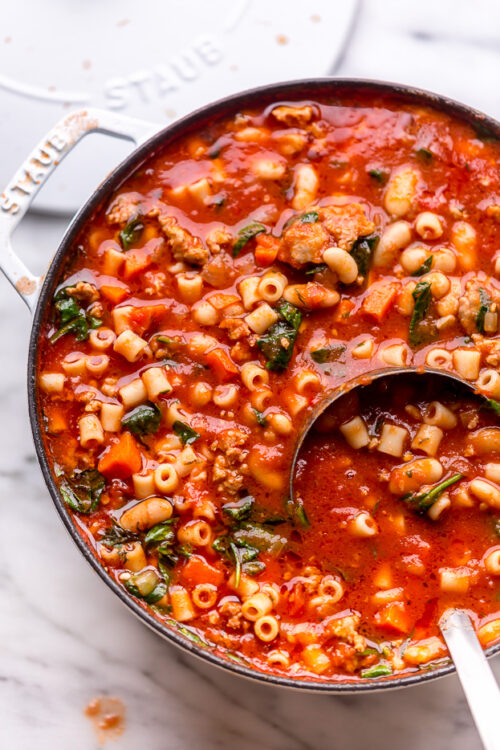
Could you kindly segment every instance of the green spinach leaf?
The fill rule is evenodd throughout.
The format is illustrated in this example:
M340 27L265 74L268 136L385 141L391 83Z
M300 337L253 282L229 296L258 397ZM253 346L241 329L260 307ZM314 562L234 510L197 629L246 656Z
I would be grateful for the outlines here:
M341 344L332 344L313 351L311 353L311 357L317 364L322 364L339 361L339 360L347 348Z
M418 512L423 514L429 510L447 488L461 480L464 475L460 473L457 473L434 487L426 493L411 493L400 498L407 503Z
M126 226L121 231L119 234L120 241L122 246L125 251L129 249L138 241L143 230L144 226L140 219L136 217L128 222Z
M479 288L479 292L480 304L476 317L476 327L479 333L484 333L484 326L485 318L486 314L490 308L492 301L490 296L487 291L483 288Z
M487 408L493 411L496 415L500 416L500 403L494 399L489 398L484 400L480 408Z
M234 502L224 504L221 509L225 515L234 522L239 522L248 518L251 512L255 502L254 498L250 495L247 495Z
M386 664L380 663L367 669L361 671L361 677L365 679L376 678L393 674L392 673L392 668Z
M312 275L326 271L328 267L326 263L321 263L315 265L311 268L306 271L305 270L305 275Z
M122 425L131 432L139 435L150 434L154 434L159 428L161 420L161 412L158 406L150 402L138 406L124 416L121 421Z
M300 216L300 221L303 223L315 223L319 220L319 215L317 211L312 210L305 213Z
M105 486L105 479L103 475L95 469L88 469L83 471L78 471L73 474L72 478L64 481L60 487L63 498L67 505L74 511L84 514L88 514L94 511L97 506Z
M385 185L388 179L389 174L386 170L375 168L368 171L369 176L381 185Z
M289 520L296 527L304 529L309 527L310 523L305 510L303 502L297 498L294 500L285 496L284 501L285 510Z
M372 257L379 240L379 235L373 234L368 236L359 238L354 242L350 252L358 267L359 276L365 277L367 276L371 263Z
M251 239L264 232L266 232L266 227L259 222L253 222L242 228L238 233L238 237L233 246L233 258L237 258L243 248Z
M172 428L175 433L180 437L183 445L189 445L195 442L199 438L201 437L200 434L193 429L188 425L180 420L176 420L173 424Z
M122 528L119 524L113 522L113 525L106 530L104 534L97 540L105 545L105 546L113 548L119 548L126 544L139 540L139 536L135 533Z
M423 337L420 329L420 325L427 313L431 300L431 283L427 281L419 281L412 294L415 304L409 328L409 342L412 347L419 345L422 341Z
M432 152L427 148L422 148L416 149L415 153L416 157L421 161L426 164L432 163L434 156Z
M297 332L302 320L302 316L299 310L293 305L287 302L283 302L277 307L280 317L257 342L258 347L267 359L266 368L273 371L279 371L285 369L288 365L292 356Z
M433 261L433 255L431 254L422 264L418 269L411 274L412 277L418 277L423 275L430 271Z
M67 292L70 287L65 287L57 292L54 298L54 306L59 315L60 328L50 337L50 342L54 343L64 336L70 333L74 334L77 341L80 342L87 339L89 334L89 329L97 328L102 325L102 321L94 316L90 315L80 306L75 298Z
M167 589L167 585L155 570L151 569L146 569L131 576L123 583L128 591L134 596L142 599L149 604L153 604L159 601L166 593Z
M257 421L260 426L265 427L267 426L267 421L263 413L258 410L257 409L252 407L252 411L253 411L256 417Z

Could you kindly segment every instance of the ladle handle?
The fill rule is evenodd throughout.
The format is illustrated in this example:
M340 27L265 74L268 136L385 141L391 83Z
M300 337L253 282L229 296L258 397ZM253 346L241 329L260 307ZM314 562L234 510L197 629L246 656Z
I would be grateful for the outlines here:
M451 610L444 615L440 623L441 630L453 660L473 718L485 749L490 750L500 750L500 690L482 649L469 615L461 610Z

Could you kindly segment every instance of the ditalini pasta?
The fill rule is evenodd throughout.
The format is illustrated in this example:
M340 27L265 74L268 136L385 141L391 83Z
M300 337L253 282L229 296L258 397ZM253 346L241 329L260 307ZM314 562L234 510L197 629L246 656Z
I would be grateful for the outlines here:
M440 612L456 603L470 610L484 647L500 638L500 433L495 411L500 393L500 264L496 242L500 212L499 146L444 113L366 94L331 102L277 103L210 122L152 156L89 221L61 278L43 332L37 384L48 449L63 498L108 574L168 628L182 622L182 632L259 670L324 681L386 678L442 662L448 654L436 628ZM474 400L437 392L392 391L390 404L379 389L368 405L348 400L342 415L323 415L323 430L305 444L294 500L287 496L290 464L297 433L323 395L351 377L383 367L426 366L453 372L485 394L492 409L478 409Z

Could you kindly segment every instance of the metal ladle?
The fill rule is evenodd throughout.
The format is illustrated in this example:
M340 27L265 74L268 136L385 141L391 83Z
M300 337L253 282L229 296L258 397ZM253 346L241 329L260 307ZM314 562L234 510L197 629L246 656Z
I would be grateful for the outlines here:
M482 648L469 615L464 609L449 609L441 617L439 625L453 661L479 735L486 750L500 750L500 731L498 727L498 721L500 714L500 691ZM313 411L304 425L296 443L290 473L290 498L295 499L295 477L298 459L306 438L319 418L338 401L347 394L369 387L376 381L387 378L414 379L418 377L429 377L440 379L444 384L449 386L451 382L465 393L474 395L481 400L487 398L476 392L473 385L448 372L429 368L406 368L386 368L361 375L339 386L334 392L327 394L321 402Z

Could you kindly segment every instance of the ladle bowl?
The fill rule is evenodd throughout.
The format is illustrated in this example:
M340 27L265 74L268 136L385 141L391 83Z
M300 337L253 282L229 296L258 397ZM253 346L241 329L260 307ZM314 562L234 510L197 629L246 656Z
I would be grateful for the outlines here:
M394 379L401 378L409 379L430 377L442 380L444 385L454 384L455 388L459 388L468 394L472 394L486 401L488 396L477 391L474 385L451 372L434 368L418 367L389 367L363 373L339 385L335 390L327 392L313 410L302 427L295 444L290 473L289 490L290 496L293 500L295 496L295 477L297 469L297 462L305 441L320 417L324 415L326 411L348 394L368 388L378 381L386 379Z

